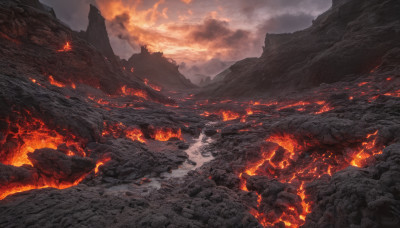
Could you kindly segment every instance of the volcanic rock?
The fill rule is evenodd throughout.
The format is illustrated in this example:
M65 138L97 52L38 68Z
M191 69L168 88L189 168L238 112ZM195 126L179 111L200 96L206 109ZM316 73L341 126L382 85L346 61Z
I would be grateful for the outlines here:
M106 27L104 18L101 14L101 13L94 5L90 4L89 20L89 24L87 29L86 32L82 33L83 37L98 50L105 56L111 60L115 60L115 56L109 40L109 38Z
M27 154L32 163L34 167L40 171L40 172L57 180L63 181L71 183L80 178L85 174L88 173L95 168L96 164L92 159L87 158L83 158L75 156L70 157L61 152L55 150L49 149L41 149L37 150L33 153Z
M148 79L152 83L158 86L164 87L169 90L173 90L192 89L197 87L192 83L179 72L179 66L172 60L168 59L160 52L150 53L146 46L141 46L141 53L132 55L130 59L122 64L128 69L132 69L135 74L144 80L144 79Z

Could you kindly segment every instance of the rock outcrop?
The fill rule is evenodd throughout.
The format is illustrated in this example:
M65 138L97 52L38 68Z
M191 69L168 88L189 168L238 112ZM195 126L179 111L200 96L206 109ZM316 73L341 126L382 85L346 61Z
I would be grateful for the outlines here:
M144 46L141 49L141 53L132 55L132 57L127 61L122 64L128 69L132 69L137 76L143 79L147 79L151 82L159 86L165 87L166 89L173 90L177 90L197 88L192 83L179 72L179 67L174 61L163 56L163 53L160 52L150 53L148 49Z

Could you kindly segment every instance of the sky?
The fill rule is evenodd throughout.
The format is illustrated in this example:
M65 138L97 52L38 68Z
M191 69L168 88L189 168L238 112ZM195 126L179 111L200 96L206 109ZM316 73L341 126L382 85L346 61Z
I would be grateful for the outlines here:
M122 58L128 59L132 54L140 52L140 46L145 45L152 51L162 51L167 58L175 60L180 66L180 70L192 80L196 74L213 76L223 70L236 61L249 57L257 57L261 55L266 33L283 33L292 32L309 27L317 16L330 8L332 0L40 0L45 4L54 8L57 17L76 31L86 30L88 23L89 4L94 4L99 8L106 20L107 28L114 52Z

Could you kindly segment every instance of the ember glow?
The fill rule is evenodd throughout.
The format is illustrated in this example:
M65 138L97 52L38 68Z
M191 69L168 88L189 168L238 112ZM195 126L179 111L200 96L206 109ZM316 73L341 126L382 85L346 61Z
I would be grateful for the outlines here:
M62 49L58 50L58 52L68 52L72 50L72 48L70 44L70 42L66 42L66 43L63 47Z
M144 79L144 81L145 85L146 85L156 91L160 91L163 89L160 87L150 83L148 79Z
M293 203L282 208L282 213L275 214L275 212L264 212L260 206L263 199L260 193L255 192L258 196L258 207L250 210L251 214L265 227L271 227L276 226L282 222L288 227L301 227L305 222L306 215L311 212L312 204L307 198L305 184L319 178L323 175L330 175L350 165L360 167L367 164L368 159L382 152L381 148L376 143L378 131L367 135L361 146L352 156L352 161L348 163L346 158L339 154L335 156L334 152L328 151L322 154L317 152L309 151L308 147L313 148L309 143L299 143L297 139L292 135L288 134L279 134L273 135L266 139L266 142L276 146L263 148L261 151L261 158L257 161L248 165L244 171L239 174L241 181L241 189L248 192L246 176L265 176L293 186L297 188L297 198ZM306 144L306 147L301 146Z

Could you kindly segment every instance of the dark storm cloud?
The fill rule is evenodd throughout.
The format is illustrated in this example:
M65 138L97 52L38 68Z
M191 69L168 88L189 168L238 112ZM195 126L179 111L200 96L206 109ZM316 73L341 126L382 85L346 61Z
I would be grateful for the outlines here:
M204 20L203 24L195 25L189 27L190 33L188 37L191 40L202 43L207 43L215 47L232 48L232 45L236 45L240 44L244 42L248 42L251 38L251 32L239 29L235 30L230 27L228 22L219 20L217 19L209 18Z
M246 15L247 17L252 18L255 14L260 13L275 13L279 14L283 12L286 13L292 12L294 13L298 13L300 12L313 14L315 13L319 13L323 10L327 9L331 4L332 0L245 0L247 1L238 0L240 9L242 13Z
M68 24L72 29L77 30L85 30L88 24L88 20L89 4L95 4L95 0L41 0L39 1L51 7L55 10L57 17L62 21Z
M259 34L274 33L283 33L292 32L309 27L312 23L314 16L305 14L293 15L289 14L286 14L271 18L267 20L259 26Z

